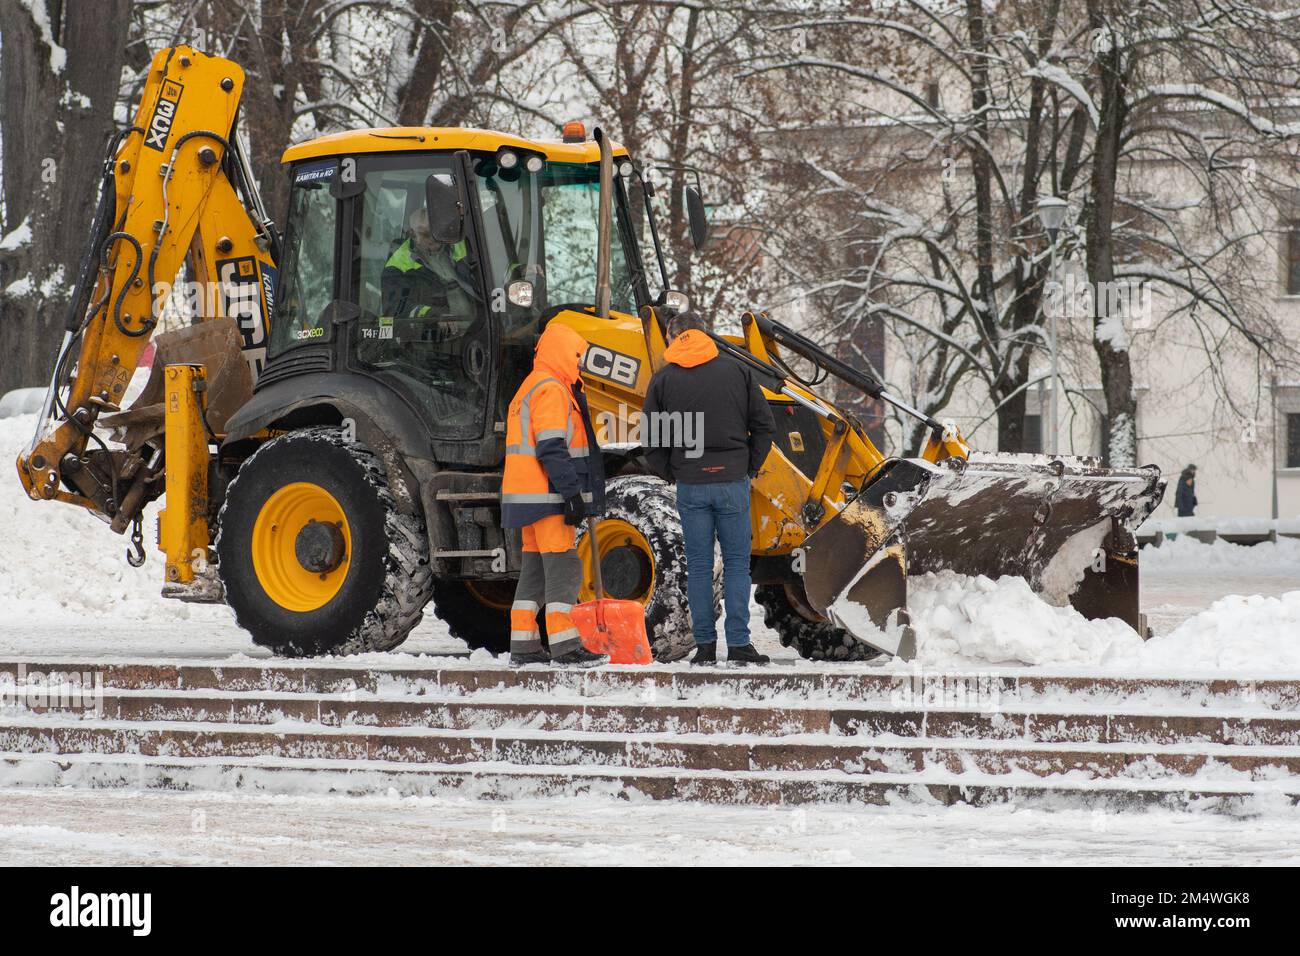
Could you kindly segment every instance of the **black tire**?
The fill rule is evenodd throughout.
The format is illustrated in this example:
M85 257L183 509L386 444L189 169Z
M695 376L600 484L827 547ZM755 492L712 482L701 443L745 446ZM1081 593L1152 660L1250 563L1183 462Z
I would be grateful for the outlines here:
M398 512L381 460L360 444L345 441L340 428L313 427L270 439L243 463L226 494L218 519L217 567L238 624L251 633L254 642L280 655L309 656L386 651L402 643L421 618L433 588L427 537L421 519ZM252 557L253 529L259 513L272 494L295 481L313 483L331 494L343 511L353 543L340 589L322 607L306 611L289 610L273 600L259 581Z
M855 639L846 631L819 617L808 607L800 584L792 582L788 584L761 585L756 588L755 599L763 609L765 624L777 632L783 646L792 647L805 659L844 661L866 661L879 656L881 652Z
M512 599L516 581L467 582L448 579L435 581L433 586L432 607L434 615L445 622L451 635L465 642L471 650L483 648L496 655L509 651L510 620L508 604ZM504 596L507 603L504 609L493 605ZM485 600L489 586L496 601Z
M645 475L628 475L611 478L606 484L606 508L602 519L619 519L634 527L650 545L655 587L645 608L646 628L654 658L662 662L680 659L692 651L694 646L687 590L687 570L681 522L677 511L675 488L660 479ZM714 574L714 620L721 611L721 565L715 559ZM617 590L616 577L606 572L607 584L613 581L609 597L624 597ZM610 567L607 559L602 568Z

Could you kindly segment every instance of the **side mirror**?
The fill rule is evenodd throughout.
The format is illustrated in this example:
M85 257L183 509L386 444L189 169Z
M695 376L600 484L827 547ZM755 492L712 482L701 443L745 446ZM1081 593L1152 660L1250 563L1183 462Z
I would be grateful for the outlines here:
M431 238L440 243L455 244L465 238L465 227L464 223L465 209L460 190L456 184L447 182L434 174L426 178L426 209L428 214Z
M698 250L703 247L708 238L709 228L704 203L699 191L695 187L685 187L685 192L690 232L693 245Z
M666 310L676 314L688 311L690 307L690 301L689 296L682 292L673 290L668 290L663 293L662 299L662 303Z

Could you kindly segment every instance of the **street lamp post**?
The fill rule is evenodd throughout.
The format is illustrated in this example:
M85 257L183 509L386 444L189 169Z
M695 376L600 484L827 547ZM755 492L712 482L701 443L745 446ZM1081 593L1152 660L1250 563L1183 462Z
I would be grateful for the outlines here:
M1056 250L1060 230L1064 223L1069 206L1064 199L1052 195L1039 198L1037 205L1037 212L1040 222L1048 235L1050 243L1049 281L1056 281ZM1058 404L1061 385L1059 365L1057 315L1055 309L1046 309L1046 299L1044 298L1045 308L1048 312L1052 388L1050 402L1050 454L1056 457L1059 453Z

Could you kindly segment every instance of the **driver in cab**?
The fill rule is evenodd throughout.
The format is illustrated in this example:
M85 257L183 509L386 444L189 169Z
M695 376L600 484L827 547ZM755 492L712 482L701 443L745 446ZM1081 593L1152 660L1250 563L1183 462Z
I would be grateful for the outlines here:
M384 314L398 318L449 318L469 321L475 316L475 285L464 239L454 244L439 242L432 237L427 209L420 205L408 217L408 238L395 249L385 264L381 279Z

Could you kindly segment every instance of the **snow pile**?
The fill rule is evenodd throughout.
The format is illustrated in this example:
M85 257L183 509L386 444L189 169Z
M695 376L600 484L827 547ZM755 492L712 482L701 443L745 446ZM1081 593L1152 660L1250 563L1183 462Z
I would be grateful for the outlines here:
M1021 577L968 577L949 570L909 578L909 613L917 635L919 661L931 665L959 665L975 663L1050 665L1095 665L1140 652L1142 640L1120 620L1089 621L1071 607L1056 607L1043 602Z
M1245 547L1218 540L1210 545L1182 537L1141 551L1142 572L1146 576L1202 579L1208 591L1212 581L1228 576L1259 579L1294 579L1296 588L1274 597L1256 594L1225 596L1163 635L1144 642L1119 620L1089 621L1071 607L1054 607L1044 602L1021 578L966 577L949 571L909 578L909 610L917 634L919 662L933 666L981 664L1074 665L1143 672L1212 671L1244 676L1300 674L1300 541L1287 539Z
M1293 575L1300 589L1300 539L1281 537L1275 542L1263 542L1253 545L1238 545L1219 539L1208 545L1187 535L1180 535L1174 540L1167 539L1159 547L1149 546L1142 549L1140 556L1141 573L1218 576L1225 573L1249 575Z
M156 506L148 509L144 525L145 545L149 558L144 568L132 569L124 558L130 537L113 533L107 525L81 508L62 503L32 501L26 496L12 463L30 441L37 422L35 414L0 419L0 528L4 528L4 547L0 549L0 622L14 624L29 621L35 627L90 618L158 622L181 620L228 623L233 618L226 607L193 605L161 598L162 557L154 545L156 533Z
M1219 670L1251 677L1263 673L1277 676L1300 674L1300 589L1276 597L1232 595L1221 599L1165 636L1153 638L1139 650L1142 669L1169 671L1192 668Z

